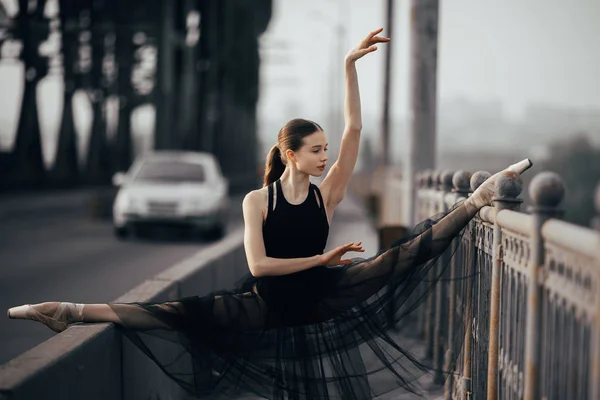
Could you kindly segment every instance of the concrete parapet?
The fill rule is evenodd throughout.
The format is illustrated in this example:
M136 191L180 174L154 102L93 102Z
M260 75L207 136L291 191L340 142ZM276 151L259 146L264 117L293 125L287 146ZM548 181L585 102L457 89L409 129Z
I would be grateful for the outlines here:
M0 367L0 400L33 399L85 399L89 400L122 399L121 339L114 326L107 323L83 326L73 326Z
M175 398L175 394L180 395L184 394L181 388L168 378L154 362L145 355L126 337L120 336L121 343L122 393L122 399L141 400L156 398ZM144 282L129 292L115 300L115 303L144 302L163 302L177 299L179 295L179 290L177 282L155 279L151 279ZM143 340L151 346L159 359L163 359L171 354L177 354L175 346L171 343L149 335L144 335Z
M111 324L92 324L88 325L73 325L63 332L0 367L0 400L41 399L100 399L125 399L184 398L183 390L168 378L158 367ZM194 295L202 296L217 288L224 289L232 287L248 270L243 245L243 228L232 232L225 238L139 285L113 302L116 303L143 302L161 302ZM177 349L171 342L144 334L144 341L157 341L153 347L159 357L175 357Z

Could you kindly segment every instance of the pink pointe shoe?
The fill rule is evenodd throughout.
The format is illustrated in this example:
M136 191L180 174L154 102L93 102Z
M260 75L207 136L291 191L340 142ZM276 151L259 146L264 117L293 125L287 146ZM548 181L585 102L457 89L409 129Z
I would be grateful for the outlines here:
M57 333L64 331L70 324L83 321L83 304L64 302L59 303L55 302L47 302L34 305L26 305L10 308L7 313L8 317L12 319L23 319L41 322ZM58 305L52 308L51 305Z

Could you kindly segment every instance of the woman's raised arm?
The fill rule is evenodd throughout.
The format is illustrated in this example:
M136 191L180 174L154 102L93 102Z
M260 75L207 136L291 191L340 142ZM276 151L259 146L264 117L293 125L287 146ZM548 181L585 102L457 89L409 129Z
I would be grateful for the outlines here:
M377 36L384 29L382 28L372 32L347 54L345 60L346 89L344 109L345 128L343 134L338 158L321 184L320 189L329 209L336 206L344 197L348 183L355 166L359 152L360 135L362 127L361 107L357 73L355 64L357 60L377 49L376 44L388 42L389 38Z

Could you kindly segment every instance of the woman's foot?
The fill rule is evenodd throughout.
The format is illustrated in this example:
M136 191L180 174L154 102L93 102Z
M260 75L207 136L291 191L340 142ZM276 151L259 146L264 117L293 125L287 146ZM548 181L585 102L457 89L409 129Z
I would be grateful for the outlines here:
M68 325L77 322L83 322L83 304L70 303L66 302L47 302L34 305L26 305L10 308L7 313L8 317L12 319L26 319L40 322L46 325L55 332L59 333L67 329Z

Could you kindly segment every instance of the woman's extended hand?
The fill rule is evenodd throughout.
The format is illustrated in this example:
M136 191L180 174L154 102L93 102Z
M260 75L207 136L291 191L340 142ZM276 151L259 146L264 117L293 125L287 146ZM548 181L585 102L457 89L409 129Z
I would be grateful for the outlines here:
M339 246L322 255L320 265L331 266L351 263L351 260L347 259L341 259L347 252L355 251L353 252L364 252L364 250L361 246L362 242L355 243L354 242Z
M377 36L377 35L383 31L383 27L369 33L366 38L361 41L356 47L349 51L346 57L346 62L353 62L359 59L365 55L372 52L377 50L376 43L382 43L389 42L390 38Z

